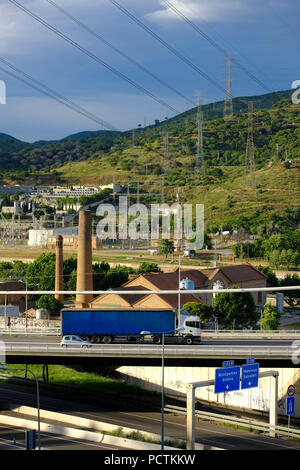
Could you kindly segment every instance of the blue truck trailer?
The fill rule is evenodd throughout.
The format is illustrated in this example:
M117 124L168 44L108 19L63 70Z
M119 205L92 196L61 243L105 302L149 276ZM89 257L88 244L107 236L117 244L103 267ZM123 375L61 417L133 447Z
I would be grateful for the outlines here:
M171 309L142 309L140 310L131 308L123 309L119 308L97 309L63 309L61 312L61 332L62 336L69 335L77 335L94 343L98 343L103 342L108 344L117 339L138 340L143 341L146 337L150 337L154 343L159 344L164 332L166 339L172 339L176 342L183 342L187 344L192 344L195 336L200 340L200 323L198 317L187 317L187 329L184 326L176 330L175 321L175 312Z

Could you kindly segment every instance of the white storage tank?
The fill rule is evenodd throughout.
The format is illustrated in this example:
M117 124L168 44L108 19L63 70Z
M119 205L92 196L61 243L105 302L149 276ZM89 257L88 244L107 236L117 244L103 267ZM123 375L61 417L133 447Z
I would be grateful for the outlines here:
M194 290L195 289L194 285L194 281L191 280L187 278L183 279L182 279L180 283L180 289L190 290Z
M36 312L36 319L42 320L45 319L46 315L46 313L45 309L37 309Z

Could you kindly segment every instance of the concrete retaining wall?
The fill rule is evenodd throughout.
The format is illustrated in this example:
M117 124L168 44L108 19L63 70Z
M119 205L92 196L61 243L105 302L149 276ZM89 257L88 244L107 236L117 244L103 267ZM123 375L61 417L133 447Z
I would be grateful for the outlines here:
M205 387L196 390L196 398L218 403L224 404L261 411L269 411L270 399L270 378L259 379L259 386L253 389L236 391L225 394L224 393L216 395L213 386ZM177 396L186 396L186 385L187 383L211 380L215 379L215 368L199 367L165 367L165 376L164 380L166 393ZM131 366L129 367L122 367L117 370L126 382L130 384L138 385L139 387L160 392L161 388L161 367L140 367ZM286 411L286 392L289 385L292 384L296 386L295 405L295 417L300 418L300 368L273 368L271 369L279 371L278 402L278 410L279 414L285 415ZM261 368L260 373L270 369Z
M111 436L100 433L57 425L40 422L40 431L54 434L63 435L67 437L86 440L100 444L115 445L115 446L133 450L160 450L161 446L157 444L147 443L140 441L125 438L121 437ZM27 429L38 429L37 419L36 421L4 415L0 415L0 421L2 425L16 426ZM171 447L166 447L164 448L175 450ZM36 409L34 414L37 414Z
M110 436L103 434L103 432L113 432L121 428L125 435L137 432L146 439L156 441L160 441L160 435L126 427L111 424L85 418L75 415L53 412L46 410L40 410L40 419L59 421L66 424L75 425L83 429L69 428L64 426L41 423L41 431L65 435L65 436L88 440L104 444L116 445L121 447L139 450L160 450L161 444L147 443L122 437ZM37 409L25 406L15 407L12 411L25 415L35 417L35 421L29 420L22 418L17 418L5 415L0 415L0 422L4 424L10 424L37 430ZM195 450L223 450L223 449L199 443L195 443ZM171 441L179 443L185 443L185 441L170 437L165 436L165 441ZM165 446L165 450L179 450L176 448ZM90 428L101 433L88 431Z

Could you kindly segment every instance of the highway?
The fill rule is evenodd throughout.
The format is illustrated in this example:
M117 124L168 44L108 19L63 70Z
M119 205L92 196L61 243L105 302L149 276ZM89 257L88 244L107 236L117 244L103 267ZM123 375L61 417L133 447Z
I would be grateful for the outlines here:
M124 449L116 446L112 446L93 443L82 440L68 438L64 436L41 432L41 450L83 450L110 450L108 451L117 450L124 450ZM25 435L25 429L19 428L20 427L4 426L0 425L0 450L26 450Z
M55 397L46 395L45 391L41 395L41 408L71 414L115 424L121 427L128 427L161 434L161 413L157 411L150 411L144 408L143 398L140 398L140 403L136 402L134 408L124 400L117 399L114 406L111 400L107 405L104 399L101 405L95 405L90 402L85 404L82 396L79 402L74 394L73 401L66 401L59 394ZM281 439L275 439L264 436L259 436L250 432L219 426L201 421L196 424L196 442L230 450L288 450L295 449L300 450L300 443ZM0 388L0 401L2 409L11 408L12 404L36 407L36 398L31 389L24 386L1 383ZM80 442L59 436L56 438L45 433L42 437L42 447L48 448L77 449L92 447L91 443ZM185 439L186 425L184 416L176 416L166 412L165 417L165 436ZM13 433L18 431L0 428L0 437L7 441L5 445L11 444ZM22 444L21 440L17 443Z

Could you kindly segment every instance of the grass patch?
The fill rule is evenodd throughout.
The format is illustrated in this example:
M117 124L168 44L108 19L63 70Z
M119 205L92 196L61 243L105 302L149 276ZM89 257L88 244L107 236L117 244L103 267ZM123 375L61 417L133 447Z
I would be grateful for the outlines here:
M125 434L122 427L120 427L115 430L111 432L103 432L103 434L130 439L150 443L157 444L161 444L160 440L149 439L142 435L140 432L136 431L130 432L132 433ZM183 442L167 440L163 443L167 446L173 447L181 449L185 449L186 444Z
M145 390L133 385L129 385L125 382L120 380L100 376L95 373L78 371L72 368L58 365L49 365L49 383L63 385L75 388L82 390L86 390L94 392L110 393L128 396L136 395L153 396L157 393ZM20 377L25 377L25 366L16 364L17 365L10 364L7 371L2 371L5 373ZM41 365L28 365L28 370L31 370L36 376L39 381L43 381L43 369ZM27 377L32 379L32 374L28 373Z

